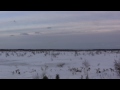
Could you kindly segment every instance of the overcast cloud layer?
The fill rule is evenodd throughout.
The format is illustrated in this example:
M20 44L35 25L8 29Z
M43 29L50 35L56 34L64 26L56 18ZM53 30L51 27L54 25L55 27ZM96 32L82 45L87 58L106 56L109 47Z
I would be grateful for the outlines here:
M118 11L0 11L0 49L120 49L120 12Z

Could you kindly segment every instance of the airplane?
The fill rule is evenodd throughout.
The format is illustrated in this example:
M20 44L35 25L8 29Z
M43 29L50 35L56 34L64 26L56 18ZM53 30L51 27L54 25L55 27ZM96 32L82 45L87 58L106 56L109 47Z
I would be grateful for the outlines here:
M16 22L15 19L14 22Z

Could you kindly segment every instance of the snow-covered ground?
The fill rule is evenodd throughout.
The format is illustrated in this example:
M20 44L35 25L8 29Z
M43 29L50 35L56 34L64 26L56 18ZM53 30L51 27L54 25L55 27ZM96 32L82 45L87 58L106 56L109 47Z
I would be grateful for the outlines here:
M79 51L0 51L0 79L33 79L37 78L37 76L41 79L44 73L48 78L53 79L55 79L57 73L58 75L59 73L60 79L86 79L87 77L91 79L118 79L120 78L116 73L115 69L114 68L114 61L120 59L120 51Z

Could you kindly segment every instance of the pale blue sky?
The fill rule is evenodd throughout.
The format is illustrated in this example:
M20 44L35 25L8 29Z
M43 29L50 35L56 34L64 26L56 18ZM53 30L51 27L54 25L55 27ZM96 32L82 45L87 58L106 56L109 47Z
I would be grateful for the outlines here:
M119 49L120 47L120 40L119 42L120 34L120 11L0 11L0 48L3 49L20 49L18 48L25 49L29 49L27 48L34 49L84 49L96 49L106 48L106 49L110 48Z

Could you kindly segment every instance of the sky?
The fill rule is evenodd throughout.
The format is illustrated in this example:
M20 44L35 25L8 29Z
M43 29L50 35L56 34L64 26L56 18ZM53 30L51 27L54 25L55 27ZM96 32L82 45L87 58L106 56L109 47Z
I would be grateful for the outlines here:
M0 49L120 49L120 11L0 11Z

